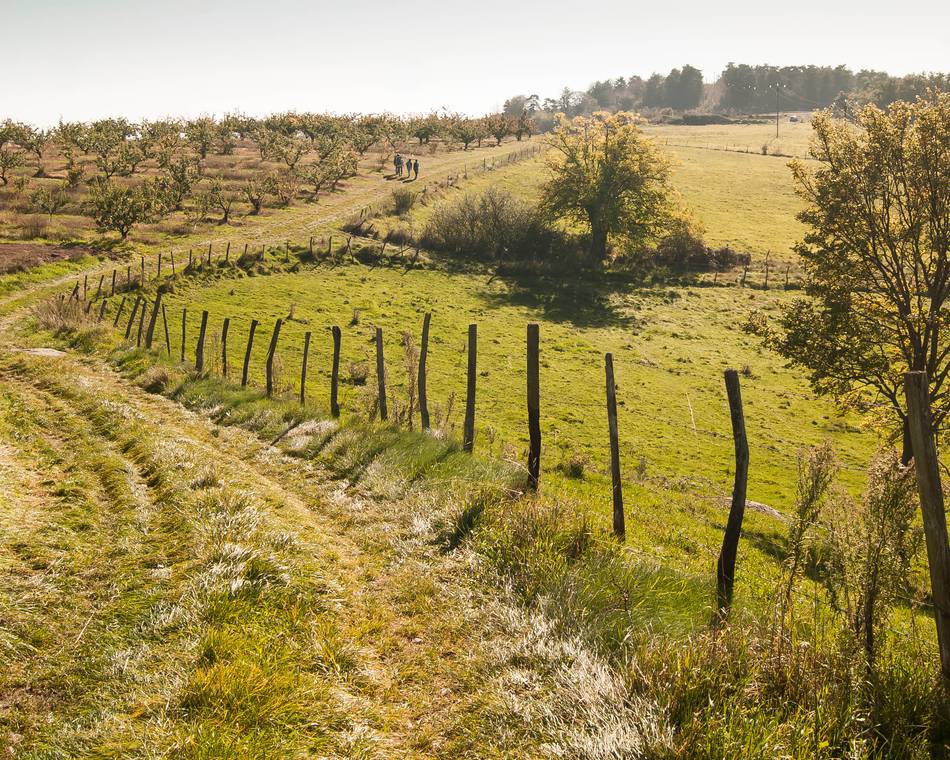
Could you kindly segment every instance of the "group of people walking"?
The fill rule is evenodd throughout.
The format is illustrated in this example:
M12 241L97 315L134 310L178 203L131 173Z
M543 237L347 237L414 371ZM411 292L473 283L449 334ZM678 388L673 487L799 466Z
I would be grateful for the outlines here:
M418 179L419 171L419 163L418 159L406 158L404 159L401 154L397 153L394 159L395 174L397 178L405 176L408 179Z

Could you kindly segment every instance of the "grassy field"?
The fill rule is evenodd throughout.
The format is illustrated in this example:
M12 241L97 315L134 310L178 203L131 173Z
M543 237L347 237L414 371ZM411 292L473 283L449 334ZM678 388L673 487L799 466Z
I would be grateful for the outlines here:
M372 206L380 228L423 225L435 204L494 184L530 200L544 171L538 159L479 173L472 167L508 152L502 148L440 155L429 181L456 176L457 187L435 189L403 219L386 215L394 183L368 172L328 199L242 220L244 227L136 243L152 268L158 251L267 242L336 236L337 257L310 262L272 250L263 264L216 265L166 282L171 357L123 341L128 305L118 332L73 313L27 309L53 293L71 290L79 266L97 274L113 265L82 261L0 278L0 325L9 339L0 356L0 470L13 487L0 497L0 666L0 739L25 757L143 753L171 757L339 756L344 757L834 757L851 750L859 712L828 716L813 699L828 662L817 651L839 635L811 566L795 603L814 636L814 661L779 664L752 655L770 616L784 558L800 448L829 440L838 454L842 487L857 492L878 437L812 394L803 377L740 328L752 311L772 316L795 292L736 287L732 281L644 287L617 276L507 278L423 258L424 265L367 263L339 254L340 225ZM798 233L784 158L672 145L674 184L713 242L785 258ZM739 368L751 450L749 498L767 506L747 510L739 555L735 635L709 632L716 562L732 483L733 452L722 370ZM935 659L926 613L908 603L895 613L894 684L882 693L919 700L894 712L912 723L896 756L921 757L933 700L918 665ZM521 495L526 447L524 327L541 324L542 481L539 495ZM628 541L611 539L603 362L606 351L615 355ZM420 434L405 417L412 354L425 312L432 313L428 387L437 435ZM458 441L465 395L466 327L479 324L475 457L460 452ZM373 420L375 327L383 329L394 426ZM239 373L251 318L259 321L247 390L221 379L220 331L227 316L231 380ZM343 328L341 423L327 420L332 324ZM264 355L276 318L284 320L277 355L277 399L262 397ZM204 376L191 371L202 309L210 312ZM311 332L307 404L296 401L306 331ZM182 308L187 309L184 365L179 363Z

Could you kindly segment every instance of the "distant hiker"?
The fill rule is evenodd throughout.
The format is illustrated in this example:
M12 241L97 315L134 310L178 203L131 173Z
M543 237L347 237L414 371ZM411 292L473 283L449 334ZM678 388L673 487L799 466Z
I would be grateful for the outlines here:
M415 159L413 165L414 179L418 179L419 171L419 163L418 159Z
M401 154L397 153L394 159L394 164L395 172L396 176L402 176L403 160Z

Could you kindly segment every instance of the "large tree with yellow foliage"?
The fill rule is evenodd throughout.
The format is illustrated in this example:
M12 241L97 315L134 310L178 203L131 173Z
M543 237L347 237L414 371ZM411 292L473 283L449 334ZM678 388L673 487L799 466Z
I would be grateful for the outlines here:
M670 217L669 165L653 142L642 133L638 126L640 119L636 114L598 112L589 117L568 118L560 113L549 141L552 150L548 160L551 176L542 188L541 209L553 220L579 224L587 228L590 236L589 252L593 260L603 262L608 258L608 241L615 240L635 249L643 247L658 237L666 227Z

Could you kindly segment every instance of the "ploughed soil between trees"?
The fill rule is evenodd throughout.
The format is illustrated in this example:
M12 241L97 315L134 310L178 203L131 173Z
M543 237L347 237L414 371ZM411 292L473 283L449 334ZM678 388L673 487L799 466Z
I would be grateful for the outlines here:
M58 246L25 242L1 242L0 247L0 275L20 271L25 271L42 264L65 260L77 260L86 256L107 255L107 252L83 246Z

